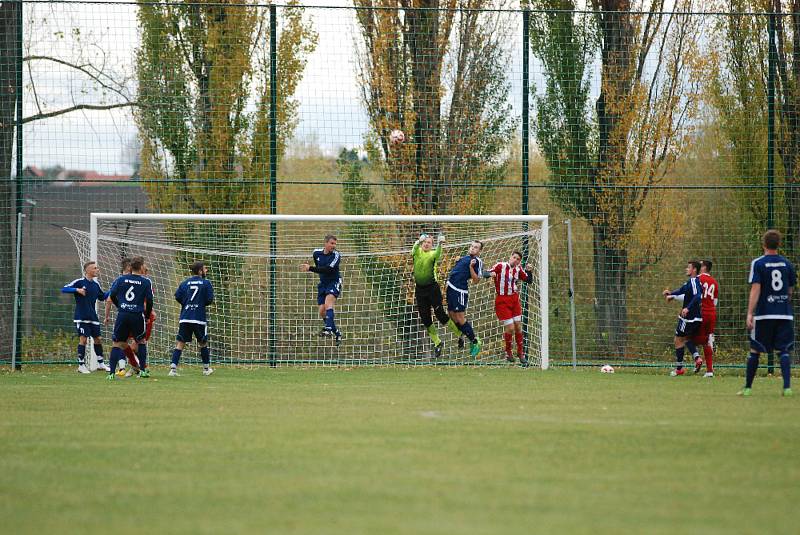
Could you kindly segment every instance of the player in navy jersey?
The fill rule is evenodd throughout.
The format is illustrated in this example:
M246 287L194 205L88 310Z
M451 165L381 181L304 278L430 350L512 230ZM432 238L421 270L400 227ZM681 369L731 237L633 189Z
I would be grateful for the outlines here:
M459 329L471 342L470 351L471 356L475 357L480 353L481 343L469 321L466 320L466 310L468 305L469 287L470 282L475 283L480 281L483 273L483 261L478 257L483 247L482 242L476 240L472 242L466 255L457 261L449 273L446 292L448 311L450 317Z
M153 293L151 281L143 275L145 267L143 257L134 257L131 263L132 272L128 275L122 275L115 280L109 292L109 296L118 310L113 333L114 347L111 354L111 367L108 379L113 380L117 362L123 358L123 352L131 333L138 344L138 358L141 371L138 376L144 378L150 376L147 366L146 324L145 318L150 316L153 308Z
M764 255L752 261L748 282L751 286L749 297L746 322L750 335L750 352L747 362L745 388L738 394L749 396L758 367L760 353L774 351L778 353L783 380L783 396L791 396L791 365L790 354L794 345L794 335L793 312L791 303L793 288L796 284L796 272L794 266L784 257L777 253L781 242L781 234L775 230L769 230L761 237Z
M208 324L206 312L206 307L213 303L213 288L211 282L207 280L208 269L203 262L194 262L190 267L192 276L181 283L175 293L175 298L181 305L178 333L176 337L176 346L173 352L169 376L178 376L177 370L182 352L186 343L191 342L193 335L197 340L203 365L203 375L208 376L214 372L210 365L210 350L208 346Z
M313 267L308 263L302 263L299 269L303 272L313 272L319 275L320 281L318 285L317 302L319 309L319 314L325 324L320 332L320 336L334 336L336 345L341 345L342 334L336 327L334 310L336 302L341 293L342 279L340 274L341 254L336 250L337 238L333 235L326 235L324 247L313 251Z
M692 339L699 330L702 322L701 305L703 289L701 284L697 277L700 270L700 261L692 260L686 264L685 273L689 278L685 284L674 291L664 290L663 295L668 302L680 296L683 302L683 307L679 315L674 341L676 360L676 369L669 375L676 376L684 375L683 361L685 349L689 349L691 354L695 354L696 346Z
M62 288L60 292L73 294L75 298L75 304L74 321L79 339L77 350L78 368L79 373L87 374L91 372L85 365L86 344L90 336L93 340L93 346L98 362L98 368L108 372L109 368L104 362L100 323L96 309L96 301L104 301L105 295L97 280L100 270L95 261L88 261L83 266L84 276L69 283Z

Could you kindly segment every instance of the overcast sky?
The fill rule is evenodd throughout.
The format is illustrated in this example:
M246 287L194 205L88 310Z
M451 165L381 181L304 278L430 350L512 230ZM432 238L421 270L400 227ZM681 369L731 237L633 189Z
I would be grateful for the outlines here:
M333 154L342 146L357 147L362 144L367 128L367 118L361 103L354 64L354 11L347 9L309 9L307 13L319 35L318 48L309 58L305 74L296 94L300 104L296 139L316 141L326 153ZM51 56L99 64L116 79L129 79L126 90L133 96L132 62L138 43L136 5L88 5L71 2L67 4L25 4L27 54ZM136 137L136 129L129 108L110 111L80 111L50 119L28 123L24 129L24 165L50 166L59 164L71 169L91 169L110 174L131 172L131 147ZM48 111L80 103L115 102L121 100L113 94L100 96L96 85L82 75L48 61L29 61L26 66L25 115L32 116L40 109ZM508 47L514 51L508 70L515 115L519 115L521 96L521 19L514 28ZM325 0L326 5L352 5L348 0ZM532 75L535 84L537 68L533 62Z

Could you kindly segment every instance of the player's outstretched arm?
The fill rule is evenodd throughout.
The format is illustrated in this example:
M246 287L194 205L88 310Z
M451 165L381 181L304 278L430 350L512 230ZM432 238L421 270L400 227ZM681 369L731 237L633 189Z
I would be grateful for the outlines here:
M479 282L481 279L479 272L481 271L481 267L479 261L475 258L470 260L469 268L470 272L470 277L472 282L475 283Z

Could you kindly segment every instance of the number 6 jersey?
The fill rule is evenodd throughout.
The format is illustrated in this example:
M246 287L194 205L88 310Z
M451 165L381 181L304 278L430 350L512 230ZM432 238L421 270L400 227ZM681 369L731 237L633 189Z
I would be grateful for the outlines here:
M791 263L784 257L780 255L764 255L752 261L749 279L750 284L759 283L761 286L759 299L754 314L754 319L758 320L765 319L774 319L793 320L793 314L791 304L790 289L796 285L796 272Z

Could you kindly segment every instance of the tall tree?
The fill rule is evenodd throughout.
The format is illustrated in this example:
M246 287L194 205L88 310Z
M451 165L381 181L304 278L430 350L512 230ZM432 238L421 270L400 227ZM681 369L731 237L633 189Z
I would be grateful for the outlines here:
M771 0L770 10L776 14L776 54L775 61L777 70L776 87L776 112L778 123L776 144L784 172L784 198L787 218L784 247L795 262L800 261L800 0L793 0L786 2L779 0Z
M14 313L14 272L15 242L13 234L17 209L15 201L12 164L14 160L17 98L16 69L20 58L26 68L26 94L37 111L22 118L23 125L82 110L109 110L137 105L128 92L128 79L89 51L98 49L91 40L72 42L68 53L61 55L45 52L45 46L36 46L43 32L54 29L63 39L64 22L58 17L64 14L64 6L52 6L50 16L43 19L26 18L24 23L25 45L18 41L19 24L18 14L24 4L20 0L0 2L0 105L0 359L10 358L12 346L12 320ZM37 90L37 78L34 64L55 65L68 70L86 85L82 87L92 87L95 91L81 91L79 95L69 93L71 102L64 104L62 97L58 105L44 101ZM29 48L39 48L36 54L28 53ZM80 31L71 31L72 36L80 35ZM47 20L59 22L47 24Z
M593 231L593 261L597 328L600 335L601 349L610 355L624 355L626 346L628 279L659 260L674 224L660 214L664 203L654 203L650 232L635 232L653 186L660 182L688 142L691 122L697 111L699 75L697 71L700 17L680 14L691 11L692 1L677 1L673 13L664 13L663 0L636 5L629 0L593 0L591 13L577 12L573 0L535 0L523 5L539 10L531 16L531 47L542 62L545 85L543 94L535 98L537 117L536 135L550 171L551 196L570 213L586 219ZM592 64L599 59L599 97L591 107Z
M717 151L727 156L733 172L723 175L736 185L767 185L767 83L768 61L767 16L752 15L756 8L750 0L724 0L713 5L712 9L729 11L730 15L715 17L713 27L714 37L709 40L709 49L712 59L709 63L706 92L713 114L707 127L711 135L718 133ZM766 195L754 194L751 189L736 192L739 201L747 210L752 217L752 224L755 229L762 229L767 218Z
M136 59L140 106L137 115L142 143L142 177L157 180L146 185L153 210L163 213L249 213L268 210L270 81L268 10L249 1L233 0L223 3L209 1L181 4L141 0L139 14L143 40ZM316 35L297 6L279 9L283 28L277 44L277 93L278 156L282 151L296 124L297 104L292 97L302 77L307 57L316 46ZM225 243L235 248L245 246L250 232L241 226L217 222L201 222L189 227L182 225L169 226L167 230L178 243ZM216 282L222 289L218 305L221 315L237 296L226 290L242 268L236 257L207 258L215 266ZM185 264L188 259L178 254L178 261Z
M479 10L497 5L485 0L355 0L361 40L358 63L362 91L374 137L386 169L387 179L403 184L389 189L392 209L400 213L442 213L455 210L481 211L485 206L492 186L504 178L508 145L514 126L508 95L509 87L505 73L508 63L506 44L510 38L512 15ZM407 140L401 147L391 147L388 134L394 129L403 129ZM471 190L453 186L459 183L480 181L489 187Z

